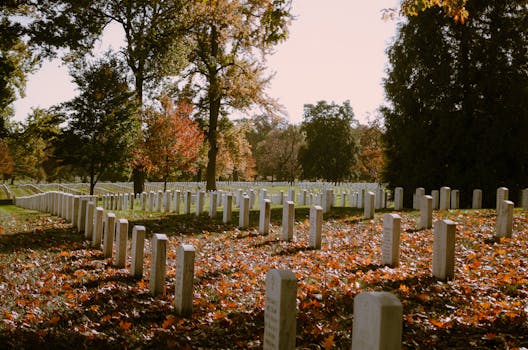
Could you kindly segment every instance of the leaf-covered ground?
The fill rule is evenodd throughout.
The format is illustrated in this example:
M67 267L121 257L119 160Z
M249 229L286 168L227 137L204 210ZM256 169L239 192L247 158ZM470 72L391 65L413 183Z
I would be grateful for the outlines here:
M129 278L127 270L114 268L110 259L104 259L100 250L93 249L61 219L4 205L0 210L0 348L101 348L246 349L263 347L265 275L270 268L287 268L293 270L298 279L297 347L301 349L348 349L351 343L354 296L364 291L388 291L396 294L404 305L403 342L405 349L528 349L528 213L515 210L514 233L511 239L493 240L495 217L493 210L440 212L434 214L434 220L448 218L457 222L455 279L444 284L431 277L433 235L431 230L416 230L417 212L402 212L401 263L398 268L380 267L381 254L382 214L378 212L374 220L362 220L360 211L336 208L324 218L322 250L308 249L308 208L297 209L294 242L278 241L280 208L273 209L272 232L269 236L258 235L255 227L243 230L201 217L121 212L116 217L128 217L131 223L146 225L148 233L163 232L169 235L168 265L165 297L151 297L148 291L150 245L146 244L144 279ZM173 305L176 247L181 242L193 244L196 250L193 316L189 320L176 316ZM251 214L251 223L257 227L258 211Z

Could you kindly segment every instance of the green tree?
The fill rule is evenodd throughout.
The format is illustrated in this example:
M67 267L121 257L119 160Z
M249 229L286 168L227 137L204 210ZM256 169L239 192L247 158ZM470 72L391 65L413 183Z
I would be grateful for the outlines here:
M467 0L401 0L401 12L409 16L416 16L425 11L432 8L437 7L442 9L444 13L453 18L455 22L459 22L463 24L467 18L469 14L466 8Z
M283 126L271 129L265 136L265 138L256 146L257 152L257 168L260 176L267 177L271 177L271 180L288 181L292 182L301 177L301 166L299 158L300 150L304 145L304 138L300 126L287 124Z
M286 119L280 116L272 114L258 114L246 120L249 126L246 135L246 137L250 145L256 164L257 174L261 177L272 176L268 166L269 154L269 150L264 147L259 147L260 144L267 139L269 134L273 132L277 135L279 130L287 127L288 123Z
M291 0L250 0L242 2L227 0L197 1L193 7L193 21L189 36L193 44L189 60L191 64L186 71L187 84L196 96L199 115L204 121L205 133L209 147L206 174L207 190L216 190L219 121L221 116L226 115L230 109L243 110L255 105L267 106L270 110L275 107L271 100L263 93L269 79L265 71L265 58L272 50L277 43L285 39L287 35L287 27L291 18L290 12Z
M31 27L32 40L42 47L45 52L53 52L60 48L67 47L77 54L84 54L93 48L95 41L99 39L105 27L112 23L119 25L124 33L125 45L121 51L128 68L128 73L132 75L135 95L139 106L143 106L146 94L158 95L160 83L166 77L176 75L186 64L187 51L190 46L185 37L190 1L186 0L162 1L154 0L142 1L120 0L89 0L80 2L76 0L44 0L36 3L36 12L41 19L34 21ZM144 190L144 172L140 169L134 168L134 191L138 193ZM138 129L137 141L142 139L141 129Z
M250 145L246 137L249 127L247 120L232 122L228 118L223 118L221 122L220 133L218 141L219 152L217 162L217 174L219 178L237 181L253 181L256 175L255 162Z
M499 185L509 187L512 192L512 198L516 198L518 190L524 186L528 173L528 144L525 139L528 132L528 108L525 102L528 97L528 64L527 5L522 1L507 0L497 2L467 1L467 9L471 15L465 24L453 22L438 9L432 8L402 24L397 39L388 51L390 63L385 89L390 105L383 109L387 131L384 138L387 162L383 177L393 186L402 186L409 189L424 187L428 190L445 185L461 190L462 202L468 204L473 188L480 188L491 195ZM493 195L484 196L484 203L489 206L493 203Z
M50 178L49 174L52 170L49 165L53 163L53 152L54 144L60 132L59 126L60 120L56 113L52 111L41 109L34 109L24 122L13 123L11 132L7 140L14 167L10 175L12 183L17 178L35 179L37 182Z
M25 8L15 1L8 1L0 3L0 107L0 138L8 136L9 131L7 125L7 121L13 114L12 104L18 96L24 97L26 79L26 75L33 70L35 61L26 43L23 39L24 33L24 27L13 19L15 15L22 15Z
M80 93L77 97L66 103L62 107L68 125L63 134L57 153L64 163L72 165L81 176L86 175L90 180L90 194L93 194L94 187L100 178L109 173L115 171L114 166L120 169L128 156L133 137L137 134L138 125L134 116L137 112L137 101L133 93L128 86L125 75L125 67L114 58L107 57L92 63L84 62L72 71L72 75Z
M315 104L305 104L303 120L301 128L305 136L306 144L300 151L300 158L304 177L310 179L324 179L328 181L337 182L348 179L352 176L352 168L356 162L358 148L352 127L357 124L350 102L346 101L340 106L333 102L320 101Z

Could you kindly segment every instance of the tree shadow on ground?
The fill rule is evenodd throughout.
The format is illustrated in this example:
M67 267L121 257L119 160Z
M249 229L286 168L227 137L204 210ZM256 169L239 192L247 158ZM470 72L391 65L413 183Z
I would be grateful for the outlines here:
M53 228L23 232L19 232L10 234L0 234L0 253L10 254L23 249L39 250L57 249L61 248L74 250L79 248L83 243L84 237L75 230L70 227L66 228Z

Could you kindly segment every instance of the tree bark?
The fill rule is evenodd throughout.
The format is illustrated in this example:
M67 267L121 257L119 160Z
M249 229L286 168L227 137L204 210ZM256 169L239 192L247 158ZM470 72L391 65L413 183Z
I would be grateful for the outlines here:
M139 120L140 125L139 128L139 135L137 135L138 139L142 143L143 134L141 130L143 121L142 118L143 109L142 111L143 103L143 81L144 81L141 70L137 70L139 71L135 71L135 81L136 97L138 101L139 105L139 111L140 115ZM143 169L139 167L135 167L132 172L134 192L136 194L144 192L144 188L145 178L146 175Z
M220 111L221 101L221 94L218 79L218 74L216 64L211 64L209 67L209 77L208 101L209 107L209 129L207 135L209 145L208 158L208 162L206 170L206 191L216 191L216 165L218 149L217 140L217 135L218 119ZM217 31L214 25L211 29L211 57L217 57L218 53Z
M216 161L218 151L217 140L217 126L219 109L215 113L211 107L209 120L210 118L208 137L209 148L208 155L208 161L206 171L206 191L216 191Z

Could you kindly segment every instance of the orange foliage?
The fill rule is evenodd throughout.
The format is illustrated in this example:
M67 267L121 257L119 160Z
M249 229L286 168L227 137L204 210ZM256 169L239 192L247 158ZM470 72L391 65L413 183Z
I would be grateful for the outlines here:
M179 175L184 172L193 173L197 170L196 165L204 139L203 133L191 119L190 115L192 111L191 105L185 101L179 101L176 106L167 97L161 98L162 112L151 109L146 111L144 119L147 126L143 145L135 153L133 159L133 166L144 169L149 175L166 181L170 176Z
M403 0L401 7L402 12L407 15L414 16L418 15L419 13L428 9L435 6L440 6L447 15L453 18L455 22L459 22L463 24L468 17L469 13L465 7L467 0Z
M5 140L1 139L0 140L0 174L4 174L8 175L12 173L14 168L14 162L10 154L9 149Z
M359 144L360 148L358 156L358 161L356 167L358 179L362 181L373 182L381 182L381 171L384 166L383 148L381 142L382 133L380 128L377 124L372 124L367 126L360 126L358 130L359 132Z

